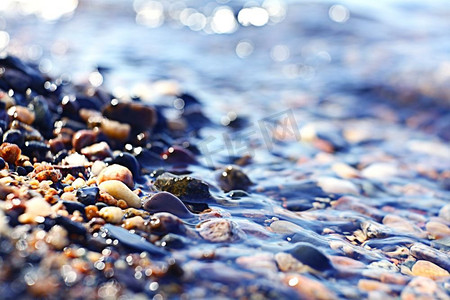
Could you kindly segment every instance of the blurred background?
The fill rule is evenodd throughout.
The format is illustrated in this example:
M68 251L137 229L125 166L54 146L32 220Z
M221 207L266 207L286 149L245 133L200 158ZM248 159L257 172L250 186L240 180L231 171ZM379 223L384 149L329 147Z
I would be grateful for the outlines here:
M350 108L361 109L359 105L367 100L395 102L410 107L432 107L443 111L450 105L450 6L447 0L386 0L368 1L354 0L332 1L270 0L162 1L144 0L1 0L0 5L0 52L13 54L37 64L42 71L76 81L88 81L95 86L103 85L116 95L146 95L148 83L163 79L176 80L184 90L190 91L203 100L211 117L220 123L224 114L214 113L233 110L260 117L283 106L295 107L302 103L314 104L326 99L330 101L323 110L337 116Z

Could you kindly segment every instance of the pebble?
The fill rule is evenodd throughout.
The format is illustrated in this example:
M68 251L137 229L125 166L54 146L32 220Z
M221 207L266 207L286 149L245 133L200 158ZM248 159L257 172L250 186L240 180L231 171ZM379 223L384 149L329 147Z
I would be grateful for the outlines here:
M100 183L111 180L115 180L123 182L127 187L132 188L134 187L134 183L133 176L130 170L122 165L114 164L103 169L98 176L97 181L98 184L102 184Z
M334 163L331 168L338 176L345 179L356 178L360 177L360 172L356 169L352 167L345 163L339 162L335 163Z
M361 175L366 178L382 180L386 180L390 178L394 177L398 175L398 169L395 165L387 163L373 163L361 171Z
M103 118L101 122L101 129L104 134L110 138L113 139L120 141L125 141L129 138L131 130L131 126L127 124L125 124L115 121L104 118Z
M357 269L363 269L367 266L362 262L345 256L329 256L330 260L334 266L344 269L346 268Z
M358 288L363 291L367 292L376 291L381 291L387 293L391 293L392 289L390 288L389 284L382 283L378 281L375 280L361 279L358 282Z
M448 222L450 222L450 203L445 205L440 209L439 213L439 217L443 219Z
M318 186L325 192L331 194L350 194L357 195L359 194L359 190L357 186L351 182L347 180L339 179L331 177L319 177L321 178L317 178Z
M448 237L450 237L450 227L440 222L435 221L431 221L426 224L426 229L434 239L442 239Z
M78 152L83 148L87 146L91 145L95 143L97 139L97 135L94 131L90 130L78 130L73 136L72 141L72 145L74 149Z
M118 224L122 223L122 219L124 215L124 214L121 208L109 206L110 207L105 207L101 209L98 213L106 222L114 224Z
M92 164L91 169L92 175L97 176L98 176L103 169L107 167L107 164L102 161L96 160L98 161L94 161L93 166Z
M418 260L414 265L411 270L413 275L416 276L421 276L430 278L435 280L441 278L439 277L443 277L450 276L449 272L433 263L425 260Z
M36 198L38 197L27 200L25 204L26 208L25 212L33 218L39 216L45 217L50 215L53 212L49 203L42 198Z
M291 254L283 252L277 252L274 257L278 267L281 271L286 272L293 272L300 273L308 271L308 268L303 264L293 257Z
M103 228L104 232L109 236L113 238L118 240L121 244L129 249L135 251L140 252L147 251L150 255L161 256L166 256L170 254L163 249L164 248L160 248L148 242L144 239L139 236L139 235L131 233L127 230L123 228L109 224L106 224Z
M68 235L68 234L67 230L63 228L64 227L58 225L54 225L50 230L46 236L45 240L48 244L52 245L55 249L60 250L61 250L69 244Z
M103 182L98 185L99 189L109 194L115 198L119 200L121 199L125 201L130 207L139 208L141 207L141 201L139 197L128 188L125 184L120 181L116 180L109 180Z
M447 255L436 249L430 247L423 244L417 243L416 243L411 246L410 251L410 252L415 258L425 260L432 262L445 269L450 272L450 260L448 259L448 255Z
M76 195L77 198L79 202L87 206L88 205L95 205L99 198L100 191L98 187L85 187L77 190Z
M30 125L34 122L35 118L35 114L31 111L25 107L19 106L13 106L8 109L8 115L14 119L16 119L26 124Z
M106 142L101 142L99 143L93 144L89 146L85 147L80 150L81 154L85 155L88 159L92 161L96 161L104 159L111 156L112 152L109 146Z
M135 178L139 177L140 173L140 165L136 158L131 154L126 152L122 152L116 155L115 155L112 161L113 164L116 164L121 165L129 169L133 175L134 179Z
M236 239L237 236L233 233L233 226L235 226L231 221L224 219L212 219L203 222L197 225L197 229L201 237L208 241L217 243L226 242L230 242Z
M402 291L400 297L403 300L411 300L440 299L445 300L450 298L447 293L441 288L432 279L424 277L417 277L412 279L409 283Z
M230 165L223 170L221 170L218 179L219 186L226 192L233 190L242 190L246 191L249 187L253 185L252 181L249 178L239 167Z
M187 176L176 176L172 174L166 172L157 177L154 183L156 188L161 191L166 191L178 197L183 201L188 200L195 202L199 202L203 201L212 197L209 191L209 187L204 181Z
M179 198L170 193L166 192L160 192L155 194L154 194L146 200L145 200L143 204L143 208L151 213L162 212L168 212L173 214L181 218L191 218L195 215L191 213Z
M0 145L0 155L7 163L11 164L15 164L21 154L21 150L17 145L8 143L4 143Z
M329 300L338 299L335 293L331 291L323 284L316 280L307 277L302 275L295 274L291 274L284 277L283 282L287 285L295 289L300 295L301 299L306 299Z
M130 125L134 130L141 130L152 129L157 122L157 117L156 112L154 108L140 103L132 102L120 102L116 100L112 100L110 104L105 107L102 112L105 117L109 119L117 121L121 123L126 123Z
M292 255L295 258L304 264L309 266L314 269L322 272L328 270L334 269L331 263L329 258L314 246L306 243L297 243L294 247L286 251Z
M277 266L274 261L272 254L264 253L259 253L254 255L248 256L242 256L237 258L236 261L237 264L246 269L251 270L255 272L269 275L278 273Z

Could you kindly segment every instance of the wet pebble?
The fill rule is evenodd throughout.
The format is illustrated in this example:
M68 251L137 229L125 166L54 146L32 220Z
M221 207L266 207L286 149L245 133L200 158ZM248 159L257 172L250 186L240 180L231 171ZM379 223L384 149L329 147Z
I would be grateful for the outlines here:
M98 184L111 180L115 180L123 182L127 187L132 188L134 187L134 183L133 176L130 170L122 165L114 164L103 169L98 176L97 181Z
M410 251L413 256L420 260L426 260L432 262L445 269L450 272L450 262L448 256L440 251L420 243L416 243L411 246Z
M189 150L179 146L172 146L166 151L161 155L161 157L166 163L174 165L182 165L197 164L197 161L194 154L190 151Z
M103 114L106 118L117 121L121 123L126 123L130 125L134 130L144 130L153 128L157 121L157 117L156 112L154 108L140 103L132 102L120 102L116 100L112 100L110 104L104 107Z
M72 145L75 150L79 152L81 149L87 146L91 145L95 143L97 139L97 135L94 131L90 130L78 130L73 136L72 141Z
M302 275L290 274L283 279L283 282L287 285L295 289L299 294L301 298L308 299L327 300L338 299L335 293L328 289L325 285L318 281Z
M361 175L367 178L373 179L384 180L394 177L398 175L398 169L395 165L387 163L374 163L365 168L361 171Z
M135 178L139 177L140 173L140 165L136 158L131 154L126 152L122 152L117 155L115 155L112 161L113 164L116 164L121 165L129 169L131 172L134 178Z
M34 122L35 118L35 114L31 111L25 107L19 106L13 106L8 109L8 114L11 118L19 120L19 121L24 123L30 125Z
M203 200L211 198L208 185L204 181L187 176L177 176L166 172L159 176L157 178L154 183L155 187L162 191L166 191L178 197L183 201L187 201L200 202Z
M21 146L24 144L25 140L25 138L21 131L16 129L9 129L11 130L7 130L3 135L3 142L14 144Z
M21 150L17 145L8 143L4 143L0 145L0 155L7 163L11 164L15 164L21 154Z
M405 287L401 293L400 298L403 300L430 299L447 299L449 298L445 291L436 284L432 279L424 277L416 277L418 278L413 278L409 284Z
M77 190L76 195L78 201L84 205L95 205L99 198L99 192L100 192L99 188L95 187L86 187Z
M434 239L441 239L445 238L450 237L450 227L440 222L435 221L431 221L426 224L426 229L431 235Z
M106 234L112 238L117 239L121 245L133 251L141 252L146 251L152 256L165 256L170 254L164 250L156 246L142 238L139 235L131 233L127 230L123 228L109 224L107 224L103 227Z
M318 185L324 192L332 194L336 193L337 194L350 194L357 195L359 194L359 190L357 186L351 182L347 180L339 179L331 177L321 177L317 179L318 183Z
M106 222L114 224L118 224L122 223L122 219L124 215L124 214L121 208L117 207L113 207L109 206L111 207L105 207L101 209L98 213Z
M85 147L80 150L81 154L85 155L89 160L93 161L105 159L106 157L110 157L112 154L112 152L109 146L106 142L102 142L94 144L93 144L89 146Z
M413 266L411 271L414 276L418 276L427 277L435 280L444 277L450 276L450 273L444 269L431 262L424 260L418 260Z
M314 246L306 243L297 243L294 247L286 251L292 255L295 258L304 264L307 265L316 270L321 271L333 270L334 269L329 258Z
M203 222L197 225L197 229L201 237L211 242L221 243L222 242L230 242L235 240L239 237L236 233L236 226L233 222L226 219L212 219Z
M440 217L448 222L450 222L450 203L445 205L440 209L439 213L439 217Z
M121 199L127 202L130 207L141 208L141 201L139 197L128 188L125 184L120 181L116 180L109 180L103 182L98 185L99 189L109 194L115 198L119 200Z
M221 170L218 176L218 181L221 188L226 192L233 190L246 190L253 185L252 181L249 178L239 167L230 165L223 170Z
M173 214L181 218L190 218L195 217L187 208L179 198L170 193L166 192L159 192L149 197L148 199L144 200L143 207L146 210L152 213L161 212L168 212Z

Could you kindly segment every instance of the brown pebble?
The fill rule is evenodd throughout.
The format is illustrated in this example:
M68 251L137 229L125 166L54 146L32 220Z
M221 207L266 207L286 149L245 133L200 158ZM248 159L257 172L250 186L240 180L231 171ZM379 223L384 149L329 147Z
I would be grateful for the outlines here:
M301 275L295 274L286 276L283 280L284 283L293 288L301 295L301 299L309 299L328 300L337 299L336 295L331 291L323 284L318 281L309 278Z
M450 227L440 222L435 221L431 221L426 224L426 230L436 239L441 239L450 236Z
M16 144L4 143L0 146L0 155L7 163L11 164L15 164L15 163L20 156L21 154L21 150Z
M358 282L358 288L362 291L368 292L373 291L382 291L386 293L390 293L391 289L388 284L379 282L380 281L365 279L360 279Z
M418 276L427 277L433 279L437 279L441 277L450 276L449 272L433 263L430 262L425 260L418 260L414 265L412 268L412 273L414 276Z
M97 160L101 160L111 156L112 152L109 146L105 141L98 143L85 147L81 149L81 154L85 155L89 160L93 161Z
M102 184L100 183L111 180L117 180L122 182L130 188L132 189L134 187L134 183L133 178L131 171L127 168L121 165L115 164L112 165L107 167L102 170L99 175L97 181L98 184Z
M73 136L72 141L72 145L75 150L78 151L85 147L93 144L96 142L97 136L95 132L91 130L78 130Z
M19 121L24 123L30 125L34 122L35 118L35 114L33 112L22 106L13 106L8 109L8 115L14 119L19 120Z

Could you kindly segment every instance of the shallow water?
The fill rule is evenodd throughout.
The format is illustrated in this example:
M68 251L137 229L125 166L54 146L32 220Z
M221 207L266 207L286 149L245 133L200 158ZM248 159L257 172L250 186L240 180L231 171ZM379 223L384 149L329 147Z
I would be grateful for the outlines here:
M154 82L168 79L177 81L181 89L198 97L212 125L202 128L199 135L189 139L201 149L200 165L187 167L192 176L205 180L216 199L209 205L235 224L235 238L232 243L215 244L190 240L188 246L172 253L188 275L181 288L187 298L242 297L256 291L267 298L312 297L291 280L279 285L288 276L302 274L326 285L323 289L340 298L356 298L372 296L404 296L407 285L415 275L410 266L418 259L425 259L449 271L447 261L449 253L448 215L450 168L450 95L449 91L450 69L450 7L446 1L380 1L363 4L359 1L318 1L262 1L224 1L137 1L133 3L124 1L81 1L64 16L47 15L42 7L29 14L19 12L33 6L30 1L5 1L0 7L0 28L4 51L37 63L41 71L77 82L88 82L95 86L101 85L116 96L135 95L151 103L173 106L169 113L175 115L183 111L159 93ZM364 264L353 269L334 261L334 273L297 270L294 263L285 271L274 255L287 252L296 243L307 243L331 257L345 256ZM253 183L246 196L234 197L218 188L217 176L223 166L245 155L251 160L242 167ZM443 276L431 297L448 292L448 276ZM408 277L403 284L381 280L380 273ZM422 244L429 250L438 249L429 256L411 254L413 247ZM261 26L244 26L246 19L241 15L246 7L255 7L247 20ZM148 286L147 282L121 278L129 286ZM159 295L173 297L178 293L166 288ZM364 280L378 281L374 292ZM407 255L391 254L405 248ZM197 259L209 254L213 259ZM195 222L187 227L194 229Z

